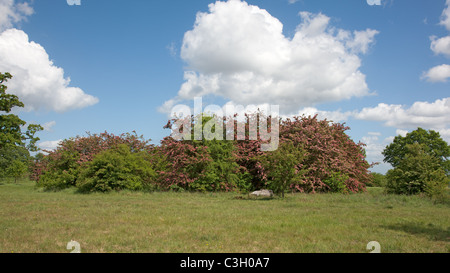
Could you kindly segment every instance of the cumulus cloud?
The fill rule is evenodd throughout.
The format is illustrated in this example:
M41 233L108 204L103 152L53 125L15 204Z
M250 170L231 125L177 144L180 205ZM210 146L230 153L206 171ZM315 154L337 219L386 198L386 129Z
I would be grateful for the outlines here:
M436 54L442 54L448 57L450 57L450 36L447 36L439 39L434 36L432 36L431 39L431 50Z
M185 81L180 88L178 95L164 104L159 110L166 111L173 104L199 96L214 95L242 105L270 103L280 105L280 110L285 113L296 113L300 107L306 107L325 102L334 102L370 94L364 74L360 72L361 61L359 55L367 52L378 31L373 30L351 31L336 29L330 26L330 18L323 14L314 14L307 12L299 12L301 20L292 39L283 34L283 24L265 10L238 0L231 0L227 2L217 2L209 5L209 12L198 12L193 29L185 33L181 50L181 56L188 66L184 76Z
M365 108L358 112L353 114L354 118L362 120L383 121L385 126L393 127L401 129L422 127L423 128L428 128L445 129L450 122L450 98L446 98L430 102L416 102L409 108L403 105L390 104L380 103L378 106Z
M422 78L430 82L446 82L450 77L450 65L445 64L436 66L423 73ZM442 38L438 38L435 36L431 36L431 50L436 54L441 54L450 57L450 35ZM446 0L446 7L443 12L441 19L440 24L444 26L450 31L450 0Z
M408 131L407 130L397 129L396 132L396 134L401 136L404 137L408 134Z
M369 135L367 136L362 137L361 142L367 145L363 148L365 149L367 158L369 162L376 162L380 163L382 162L384 158L382 154L382 152L386 146L386 141L380 143L379 136L375 135Z
M444 64L442 65L436 66L432 68L426 72L422 75L422 79L426 79L427 81L435 83L438 82L447 82L447 81L450 77L450 65Z
M0 34L0 71L5 72L9 72L14 76L8 83L8 91L17 95L24 103L27 110L53 110L59 112L82 108L96 104L98 99L85 93L82 89L75 87L70 87L70 78L65 78L63 69L54 65L50 59L46 51L41 45L29 40L28 35L23 31L12 28L7 30Z
M297 116L313 116L317 115L318 118L322 120L325 119L335 122L343 122L345 121L355 113L351 111L342 112L341 110L329 111L320 110L316 108L312 107L306 107L298 111Z
M450 0L446 0L446 7L443 12L441 18L440 24L446 27L446 29L450 31Z
M38 147L42 150L46 150L48 151L55 150L58 146L59 143L63 141L61 140L57 140L53 141L45 141L38 143Z
M24 20L29 16L34 13L33 8L26 2L21 3L17 3L13 0L0 0L0 32L1 32Z

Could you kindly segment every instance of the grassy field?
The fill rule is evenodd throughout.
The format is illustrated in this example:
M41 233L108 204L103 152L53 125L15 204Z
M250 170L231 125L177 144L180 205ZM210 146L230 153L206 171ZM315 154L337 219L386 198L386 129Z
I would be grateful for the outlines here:
M430 253L435 252L450 253L450 204L433 204L430 200L416 196L402 196L384 195L381 188L370 188L367 193L350 195L326 194L309 195L303 194L288 195L285 199L277 198L266 200L243 198L233 193L151 193L125 192L105 194L79 194L71 190L53 193L36 189L33 182L21 182L17 184L0 184L0 253L38 253L71 252L65 248L70 240L79 242L82 253L114 252L127 253L131 252L148 253L238 253L338 253L364 253L370 240L380 242L382 253L393 252L398 253L411 252Z

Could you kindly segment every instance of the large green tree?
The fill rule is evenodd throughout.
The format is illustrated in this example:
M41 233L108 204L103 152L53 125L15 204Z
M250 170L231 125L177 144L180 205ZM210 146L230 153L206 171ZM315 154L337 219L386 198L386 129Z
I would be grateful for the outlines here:
M23 163L28 162L29 152L33 152L38 151L36 144L39 138L34 135L43 129L40 125L32 124L27 125L27 123L14 114L10 114L14 107L24 107L24 105L16 95L6 93L7 87L5 84L13 76L7 72L5 73L0 73L0 176L7 176L11 173L17 174L18 170L14 170L14 166L20 166L20 169L23 169Z
M448 176L450 173L450 146L441 137L439 133L433 130L427 130L419 128L409 133L404 137L400 136L396 136L391 144L386 147L382 153L384 156L384 162L390 163L395 168L401 164L410 151L407 146L415 143L423 145L423 148L427 154L437 159L437 160Z
M415 194L424 192L433 197L437 196L443 193L448 185L448 179L443 168L441 166L438 159L427 152L427 147L423 144L415 143L413 144L407 144L405 148L407 152L405 156L395 168L388 171L386 176L387 180L386 189L388 193L405 194Z

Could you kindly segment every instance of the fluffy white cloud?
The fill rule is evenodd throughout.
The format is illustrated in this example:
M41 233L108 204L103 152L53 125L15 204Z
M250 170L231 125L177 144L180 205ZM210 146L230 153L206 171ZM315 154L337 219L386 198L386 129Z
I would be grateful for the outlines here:
M34 11L27 2L19 3L16 4L14 0L0 0L0 32L7 29L12 27L13 25L18 23L21 21L26 20L27 16L28 16L34 13Z
M441 137L448 143L450 143L450 128L446 128L448 129L440 129L434 130L438 132L439 132Z
M313 116L317 115L319 119L326 119L335 122L342 122L346 121L349 117L353 115L353 112L349 111L345 112L339 111L341 110L332 111L328 111L318 110L317 108L311 107L307 107L298 111L297 116L303 116L301 115L309 116Z
M330 18L322 14L313 14L306 12L299 13L302 21L297 28L293 38L284 37L282 23L265 10L238 0L231 0L227 2L217 2L209 5L209 13L198 12L193 29L185 33L180 55L189 66L184 76L185 80L176 97L167 102L161 109L167 111L169 106L177 102L211 94L227 99L241 105L270 103L280 105L280 111L284 113L296 113L300 107L305 107L324 102L338 101L370 94L365 79L365 75L360 72L361 60L357 54L366 53L375 36L378 32L373 30L357 31L352 32L333 28L329 23Z
M442 15L441 19L440 24L444 26L450 31L450 0L446 0L446 7L443 12Z
M447 56L450 57L450 36L447 36L439 39L434 36L432 36L431 39L431 50L436 54L442 54Z
M402 105L387 104L381 103L378 106L370 108L365 108L358 112L352 115L357 119L365 120L382 121L387 126L404 129L409 128L414 128L419 127L428 128L445 129L450 123L450 98L446 98L432 102L415 102L411 107L407 108Z
M444 64L432 68L426 72L422 74L422 79L426 79L427 81L435 83L438 82L447 82L447 81L450 77L450 65Z
M446 82L450 77L450 65L445 64L436 66L423 73L422 78L430 82ZM450 35L442 38L438 38L435 36L431 36L431 50L436 54L442 54L450 58ZM443 12L441 19L440 24L444 26L450 31L450 0L446 0L446 7Z
M58 144L63 140L57 140L55 141L46 141L38 143L38 147L42 150L49 150L47 151L55 150L58 146Z
M27 110L37 110L42 109L62 112L74 109L82 108L96 104L98 99L85 93L80 88L74 87L69 87L70 82L70 78L65 78L63 69L54 65L44 48L40 45L30 40L25 32L13 28L7 30L0 34L0 71L5 72L9 72L14 76L8 83L8 91L17 95L24 103Z
M407 130L397 129L396 132L396 134L401 136L404 137L408 134L408 131Z
M379 136L369 135L370 136L366 136L362 137L361 142L365 144L366 144L365 149L367 158L370 163L374 162L378 162L380 163L382 162L384 158L382 154L382 152L386 146L385 142L381 143L379 140Z

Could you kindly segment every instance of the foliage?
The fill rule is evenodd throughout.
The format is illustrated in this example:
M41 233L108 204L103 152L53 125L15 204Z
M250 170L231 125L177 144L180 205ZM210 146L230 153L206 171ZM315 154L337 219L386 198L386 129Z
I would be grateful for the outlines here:
M34 136L37 132L44 129L40 125L30 124L26 127L26 122L21 119L15 114L9 114L13 109L15 107L24 107L24 105L16 95L6 93L7 87L5 84L9 79L12 79L12 75L8 73L0 73L0 113L5 112L0 115L0 178L13 177L16 181L27 172L28 162L30 155L29 151L33 152L37 151L36 143L40 139Z
M366 183L370 182L370 174L368 170L370 166L366 159L363 143L356 143L344 132L350 129L341 123L336 123L326 120L318 120L317 116L311 117L302 116L291 119L283 120L280 127L280 133L281 141L290 140L297 146L303 146L308 156L304 160L304 168L308 170L303 181L295 186L298 191L305 192L325 192L330 191L330 186L325 183L327 180L330 184L331 179L335 179L337 174L347 176L344 183L347 192L355 192L364 191Z
M426 130L419 128L409 133L404 137L400 136L396 136L391 144L386 147L383 152L384 157L384 162L390 163L394 168L398 166L407 155L408 153L407 145L416 143L425 145L423 147L425 152L431 156L436 158L447 174L450 174L450 162L448 159L450 156L450 146L441 138L439 133L432 130Z
M148 189L151 185L156 173L151 167L148 160L148 154L144 151L135 152L133 153L128 145L120 144L116 148L103 151L94 156L93 160L86 164L81 172L80 177L76 185L82 192L87 192L98 191L105 192L113 190L121 190L125 189L134 190L141 190Z
M197 191L230 191L241 185L239 179L242 175L239 172L239 166L236 162L234 142L225 140L218 140L208 136L203 135L201 140L176 140L171 137L166 138L161 142L161 146L156 149L166 161L163 168L157 171L159 174L159 187L163 189L179 189ZM213 121L217 117L206 115L202 115L202 129ZM194 139L194 130L191 131L191 139ZM171 128L170 120L166 128ZM215 127L213 125L210 132L215 131Z
M348 191L346 185L347 180L348 182L349 176L345 174L341 174L340 172L334 172L330 174L330 176L325 179L324 180L324 184L328 186L329 191L335 193L347 193Z
M438 159L434 156L430 155L429 151L426 145L417 143L412 144L407 144L405 147L405 155L401 161L397 165L394 169L388 171L386 176L387 180L386 189L387 193L406 194L410 195L424 192L432 197L443 193L448 185L448 179Z
M164 138L159 146L150 145L141 138L130 134L116 136L106 133L73 138L62 141L55 151L47 151L48 155L34 158L32 178L46 189L58 189L75 186L83 189L105 191L113 189L138 189L145 187L162 190L193 191L236 191L246 193L256 189L268 187L283 195L287 189L304 192L356 192L364 190L366 185L372 179L367 169L371 166L366 162L363 144L353 142L345 132L349 128L326 120L320 121L315 117L298 117L284 121L270 118L260 113L245 116L246 123L242 124L234 120L234 140L220 140L221 133L225 139L228 131L220 131L217 126L222 121L225 129L227 120L211 115L203 114L201 119L194 119L181 123L174 119L169 121L164 128L178 127L183 135L191 138L177 140L171 137ZM134 177L127 171L131 166L122 169L118 166L119 174L107 166L108 161L126 163L121 159L129 156L117 148L122 144L128 145L131 154L144 152L147 156L145 161L133 159L132 162L145 164L155 172L151 179L145 180ZM268 124L270 129L273 121L279 122L280 147L273 152L263 152L261 146L269 141L262 137L259 126ZM199 124L210 133L195 140L194 127ZM258 126L257 133L251 132L249 126L251 122ZM261 118L267 118L267 123L261 123ZM125 181L125 177L131 180L129 186ZM242 138L237 138L238 132Z
M59 143L57 149L53 151L46 151L48 155L40 155L35 158L31 167L31 173L30 178L37 182L38 185L50 190L59 190L69 187L76 186L81 175L81 171L86 167L88 163L92 161L97 154L110 149L116 149L122 144L128 146L131 153L148 152L153 148L153 145L149 144L150 140L144 140L142 136L138 137L134 131L134 135L129 133L118 136L105 132L104 133L91 135L89 132L87 137L78 137L67 139Z
M24 133L22 127L26 126L26 122L20 119L17 115L9 114L14 107L24 107L24 105L15 94L6 94L7 86L3 84L9 80L7 79L12 79L12 75L8 73L0 73L0 112L4 112L7 114L0 114L0 148L2 151L5 146L20 146L25 147L30 151L37 151L36 143L40 139L34 136L37 132L43 130L43 129L40 125L30 124L26 127L26 131Z
M289 187L292 187L304 179L304 175L307 171L304 167L303 162L306 157L306 153L302 147L295 147L293 143L289 141L287 141L279 145L277 150L265 153L264 155L260 157L261 162L269 181L268 188L273 190L277 194L281 194L283 198L285 193Z
M21 146L5 145L0 150L0 178L12 177L16 177L19 173L24 174L19 171L24 169L22 167L23 165L27 166L29 157L29 153L27 149Z
M386 176L380 173L372 172L371 175L371 180L368 184L367 182L367 186L376 187L385 187L387 182L386 180Z

